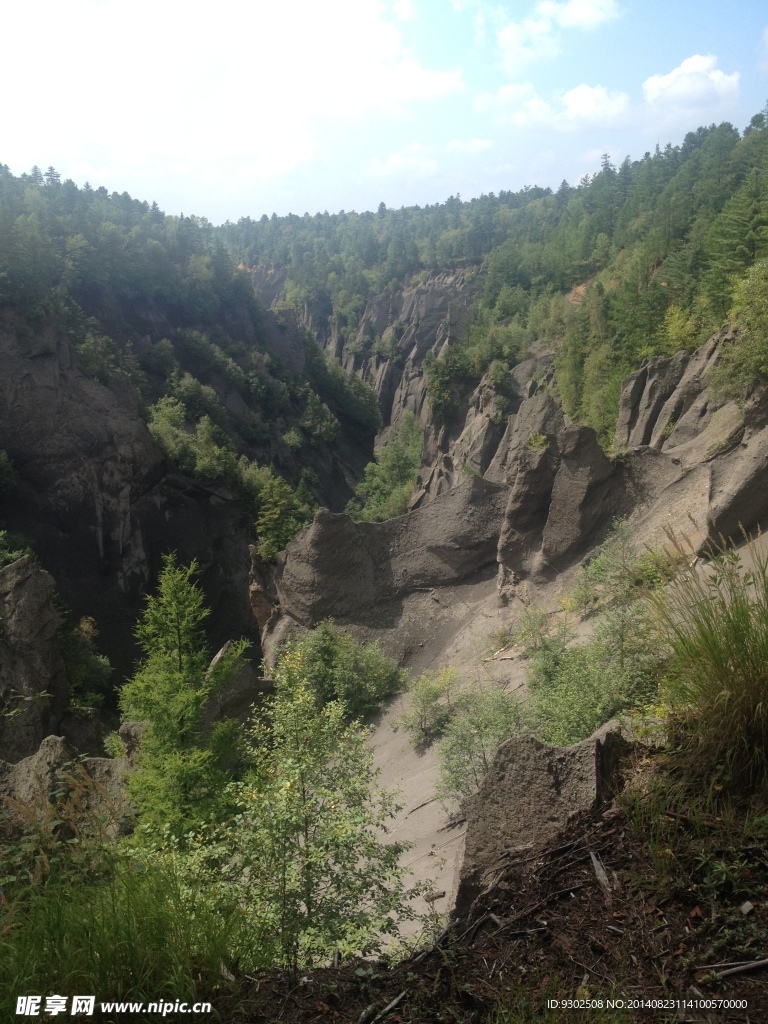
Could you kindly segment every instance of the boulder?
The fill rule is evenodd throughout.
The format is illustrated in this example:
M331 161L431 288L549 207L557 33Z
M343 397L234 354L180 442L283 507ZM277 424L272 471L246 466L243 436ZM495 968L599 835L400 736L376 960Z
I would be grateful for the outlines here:
M68 700L69 686L56 634L61 620L53 605L54 582L51 576L40 568L31 556L24 556L0 570L0 757L7 762L16 762L36 752L43 739L58 728Z
M0 760L0 802L23 805L23 820L28 821L30 811L44 818L48 813L48 804L62 793L71 792L76 816L84 820L96 818L103 822L109 835L118 835L130 827L130 808L125 792L125 780L129 765L126 759L94 758L78 759L77 753L61 736L45 737L36 753L14 764Z
M604 726L586 740L567 748L549 746L530 736L512 737L499 748L478 792L464 802L462 810L466 818L465 847L455 910L459 917L465 917L475 898L504 864L506 851L537 843L557 833L573 814L610 800L618 783L616 770L620 756L627 747L616 722Z

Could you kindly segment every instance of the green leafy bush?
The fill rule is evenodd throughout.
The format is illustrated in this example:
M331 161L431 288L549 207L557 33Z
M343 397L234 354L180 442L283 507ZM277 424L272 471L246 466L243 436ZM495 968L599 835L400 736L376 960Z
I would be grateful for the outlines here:
M206 413L193 428L187 423L187 408L177 397L165 396L150 408L148 428L152 436L165 455L182 471L207 483L222 479L237 482L239 476L237 460L223 432Z
M558 745L569 745L584 739L606 722L622 712L647 705L657 693L660 670L658 652L653 642L652 629L638 601L609 610L596 628L592 640L580 646L568 646L564 636L559 643L546 645L535 657L528 679L532 694L527 713L528 719L542 739Z
M299 426L306 434L311 442L322 441L326 443L332 443L339 435L339 423L326 404L322 402L316 393L310 389L307 393L305 411L299 422Z
M318 709L315 690L300 682L290 687L282 686L253 730L250 754L252 765L246 780L229 791L237 813L212 835L200 832L185 863L190 887L201 888L218 908L231 908L238 925L231 940L245 967L281 966L292 970L328 961L336 948L344 955L367 955L381 951L386 936L396 932L397 920L411 916L398 862L405 845L381 840L397 809L392 796L376 787L366 733L346 723L347 707L335 700Z
M672 578L674 571L674 564L664 552L647 550L639 553L633 538L632 527L623 519L617 519L613 521L611 533L593 558L580 570L576 585L570 596L569 604L586 616L607 605L631 601L639 597L642 589L659 587Z
M107 385L120 370L119 351L115 342L111 338L90 329L85 334L83 338L75 343L74 350L77 364L84 373L103 384Z
M426 375L428 394L432 408L437 415L445 419L451 417L458 409L467 385L476 379L477 375L473 372L469 357L461 346L451 346L438 359L431 350L425 358L423 364Z
M307 497L303 498L280 477L270 471L261 480L258 495L258 512L255 525L259 538L257 550L262 559L269 562L283 549L297 532L311 520L312 509Z
M407 413L396 432L378 450L375 461L366 466L363 479L356 489L356 497L348 503L346 510L356 521L379 522L405 514L420 466L423 444L423 428L412 414Z
M747 558L723 547L714 550L710 566L702 567L689 557L672 585L647 599L655 615L657 646L669 656L663 690L681 766L687 774L698 774L739 791L763 788L768 780L768 702L766 698L766 666L768 662L768 553L762 543L749 543ZM678 551L683 554L682 545L677 541Z
M352 718L364 717L379 709L383 703L401 690L405 682L405 674L394 661L385 655L378 644L364 644L357 641L348 633L334 625L328 618L298 640L288 641L281 650L275 673L275 679L279 686L291 691L302 686L309 687L321 705L334 701L342 701Z
M720 364L710 372L710 383L715 393L723 396L741 399L756 381L768 379L768 258L755 263L736 285L731 315L741 332L736 339L724 347Z
M445 668L435 672L424 672L410 684L408 691L408 707L398 721L399 726L411 734L411 739L416 747L432 742L436 738L442 735L455 712L453 701L458 675L455 669Z
M113 670L108 658L97 651L98 631L93 617L84 617L75 625L71 624L69 611L64 608L63 621L58 633L59 643L65 665L70 686L69 702L75 706L100 707L110 691L110 683Z
M533 453L540 453L548 450L549 446L549 441L546 435L534 431L529 437L526 446L527 450Z
M439 777L437 793L447 799L460 799L477 791L500 744L521 727L520 704L514 695L497 688L468 690L456 697L453 703L453 716L445 727L438 747Z
M30 552L30 549L18 543L17 539L13 537L5 530L0 530L0 568L10 564Z
M576 586L567 604L584 615L603 612L588 643L575 646L575 633L562 616L551 616L535 606L526 609L508 638L520 646L522 655L531 661L527 679L532 695L525 716L529 725L546 741L564 746L582 740L607 721L625 711L641 708L656 699L661 668L661 656L642 595L659 588L673 577L674 560L658 552L637 553L629 524L617 519L608 538L587 565L581 569Z

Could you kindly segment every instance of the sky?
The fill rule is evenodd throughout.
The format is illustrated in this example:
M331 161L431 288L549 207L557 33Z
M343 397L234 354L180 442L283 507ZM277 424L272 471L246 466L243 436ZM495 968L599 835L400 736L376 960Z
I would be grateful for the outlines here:
M169 0L38 0L33 4L13 4L2 14L5 42L0 70L0 160L15 174L52 165L66 178L157 202L166 213L204 216L214 223L266 215L424 205L535 185L555 187L598 171L604 152L617 164L681 139L700 125L727 120L742 130L768 100L768 8L763 0L740 0L733 6L701 0L523 0L519 3L472 0L206 0L195 4Z

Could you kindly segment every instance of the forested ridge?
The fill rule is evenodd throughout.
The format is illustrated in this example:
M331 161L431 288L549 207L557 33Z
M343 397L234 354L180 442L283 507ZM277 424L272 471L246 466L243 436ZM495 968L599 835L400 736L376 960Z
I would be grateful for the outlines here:
M341 459L363 465L380 420L375 393L363 382L326 358L316 341L288 315L277 319L259 304L249 280L204 218L164 215L156 205L65 180L52 168L16 177L0 166L0 307L30 334L51 323L69 342L79 367L106 386L119 377L136 391L152 435L175 466L204 482L226 481L240 491L260 518L259 537L269 558L307 518L318 499L333 504L334 497L328 483L333 461L329 446L333 442Z
M279 418L282 438L300 418L332 439L339 413L366 430L377 428L377 413L367 391L321 366L309 338L309 386L263 355L264 314L254 296L245 268L268 267L284 273L282 305L309 311L321 341L332 325L351 350L375 347L378 339L355 340L367 300L383 291L399 289L430 274L462 268L478 275L478 295L461 344L428 370L433 404L439 412L463 384L475 383L494 364L499 373L526 355L530 343L543 338L557 349L557 384L567 412L607 437L611 432L621 379L647 357L696 346L729 315L737 278L768 251L768 123L761 111L741 135L730 123L697 128L682 141L615 167L605 155L599 172L553 190L536 187L395 210L381 204L376 212L248 217L215 228L205 218L163 215L156 204L63 180L53 168L14 177L5 166L0 171L0 305L13 307L32 320L54 313L65 321L87 367L102 375L118 365L153 402L165 394L184 402L188 418L211 402L184 375L188 373L205 386L217 371L254 407L244 422L221 423L239 451L252 455L275 434L270 422ZM301 424L288 435L288 448L302 448ZM183 332L204 333L207 345ZM184 382L165 383L175 370Z
M535 187L462 201L458 195L432 206L346 213L246 219L215 229L240 262L287 269L283 298L299 308L306 306L321 329L330 322L352 348L365 301L377 293L429 274L465 267L480 274L479 296L462 344L430 371L431 396L438 409L450 401L451 384L474 383L496 361L499 373L525 355L531 342L542 338L557 347L557 383L568 414L595 427L605 439L612 433L621 379L647 357L695 347L728 317L737 278L768 250L768 121L764 111L755 115L742 135L728 122L688 132L681 145L667 145L615 167L605 155L600 170L573 186L564 180L556 191Z

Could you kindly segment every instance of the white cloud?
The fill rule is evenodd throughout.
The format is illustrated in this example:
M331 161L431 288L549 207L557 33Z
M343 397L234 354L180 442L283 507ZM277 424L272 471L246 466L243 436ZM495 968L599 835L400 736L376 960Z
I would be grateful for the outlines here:
M564 3L550 2L545 1L537 5L562 28L569 28L576 27L586 29L592 29L606 21L615 19L620 14L616 0L568 0Z
M740 76L738 72L728 74L716 68L717 57L713 55L694 55L682 61L680 65L668 73L649 77L643 84L643 92L647 103L663 115L705 108L713 113L734 104L738 97Z
M380 177L398 177L407 174L413 176L431 176L437 173L439 165L432 148L418 143L412 143L391 154L384 160L375 157L369 164L369 172Z
M604 124L614 124L628 110L630 101L628 94L618 91L608 90L601 86L590 86L582 84L562 95L562 113L568 122L583 124L589 123Z
M567 0L561 3L554 0L538 0L529 16L520 21L511 21L498 31L497 38L505 70L512 75L518 75L534 62L554 58L561 52L561 31L572 29L590 30L619 16L619 10L616 0Z
M35 5L14 5L3 24L7 38L35 41L33 55L27 46L8 47L0 67L0 93L16 99L0 106L1 157L17 173L35 164L55 163L65 175L122 190L146 181L150 200L155 183L183 179L209 183L208 194L230 189L233 181L247 178L254 194L321 155L333 132L354 131L354 124L376 117L403 118L419 107L461 92L465 87L461 68L427 66L408 49L402 32L383 0L285 0L280 4L263 5L241 0L218 0L214 17L208 5L190 5L179 0L134 0L128 17L122 0L41 0ZM401 18L414 8L408 0L395 0ZM161 188L156 197L167 207L173 188Z
M401 21L409 21L417 18L417 12L411 0L394 0L393 7L393 12L396 18Z
M379 177L434 177L445 165L445 156L452 157L454 163L463 156L471 156L492 148L494 144L490 139L454 139L443 145L429 145L421 143L411 143L390 154L385 159L375 158L368 164L368 172Z
M617 124L629 110L630 100L626 93L607 89L600 85L592 86L581 84L570 90L556 95L550 101L541 96L530 81L504 85L494 94L483 94L476 103L478 110L492 112L498 121L524 127L540 125L565 130L593 125L605 126Z

